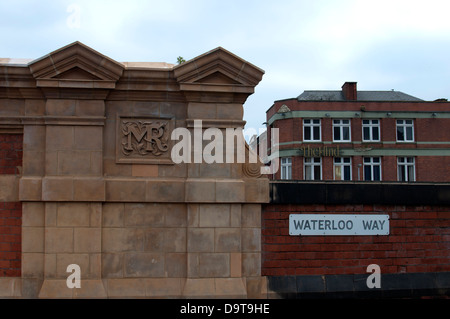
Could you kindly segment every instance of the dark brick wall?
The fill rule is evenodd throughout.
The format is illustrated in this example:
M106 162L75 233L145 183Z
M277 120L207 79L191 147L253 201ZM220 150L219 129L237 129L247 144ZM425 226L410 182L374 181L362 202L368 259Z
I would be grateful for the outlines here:
M22 213L22 207L21 202L0 201L0 277L14 277L21 276L21 235ZM0 175L21 175L23 146L23 134L0 134ZM2 183L3 187L8 187Z
M450 271L450 184L428 184L414 185L359 183L338 183L272 182L270 186L271 192L271 204L264 205L262 216L262 274L267 276L288 275L351 274L364 273L368 265L377 264L381 266L384 273L441 272ZM289 236L289 214L315 214L388 214L390 218L390 236Z
M23 140L23 134L0 134L0 174L19 174L22 166Z

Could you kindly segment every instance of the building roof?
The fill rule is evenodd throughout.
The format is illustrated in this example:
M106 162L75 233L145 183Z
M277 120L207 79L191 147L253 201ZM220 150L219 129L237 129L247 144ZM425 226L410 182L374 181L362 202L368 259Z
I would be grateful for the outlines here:
M423 100L399 91L390 90L392 91L357 91L357 97L356 101L423 101ZM344 97L342 90L307 90L300 94L297 98L298 101L347 101Z

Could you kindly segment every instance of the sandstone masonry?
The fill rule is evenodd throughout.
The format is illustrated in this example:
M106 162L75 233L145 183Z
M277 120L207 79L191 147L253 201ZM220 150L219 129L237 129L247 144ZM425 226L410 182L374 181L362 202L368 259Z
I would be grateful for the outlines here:
M261 275L261 204L269 201L269 182L259 171L260 164L232 163L217 164L195 163L174 164L170 159L171 141L167 138L174 128L183 127L193 130L194 120L202 120L203 128L215 127L220 129L244 127L243 104L262 78L263 71L222 48L218 48L177 66L161 63L118 63L78 41L33 61L0 60L0 137L15 133L23 143L23 158L5 168L10 174L1 176L2 189L0 199L4 208L11 202L22 202L21 228L20 271L0 278L0 297L44 298L203 297L245 297L256 298L264 296L266 286ZM72 263L81 267L81 289L69 289L66 284L67 268Z

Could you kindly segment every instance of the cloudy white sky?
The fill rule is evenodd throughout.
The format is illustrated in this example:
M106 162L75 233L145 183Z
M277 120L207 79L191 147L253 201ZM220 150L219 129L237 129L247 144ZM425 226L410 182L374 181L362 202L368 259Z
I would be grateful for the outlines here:
M255 93L246 101L244 118L248 127L259 129L265 120L265 113L275 100L296 97L305 90L324 89L339 90L345 81L356 81L360 90L398 90L426 100L450 97L450 0L379 0L375 1L357 0L281 0L277 1L255 0L166 0L160 1L128 0L124 1L76 0L0 0L0 57L21 58L37 58L75 41L80 41L115 60L122 62L144 61L176 63L176 58L181 55L187 60L220 46L265 70L265 74Z

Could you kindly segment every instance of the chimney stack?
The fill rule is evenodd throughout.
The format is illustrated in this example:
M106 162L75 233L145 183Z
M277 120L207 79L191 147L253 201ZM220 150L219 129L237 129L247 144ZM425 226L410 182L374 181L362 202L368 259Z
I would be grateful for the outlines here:
M345 82L343 86L342 85L342 90L343 96L345 100L357 100L357 82Z

